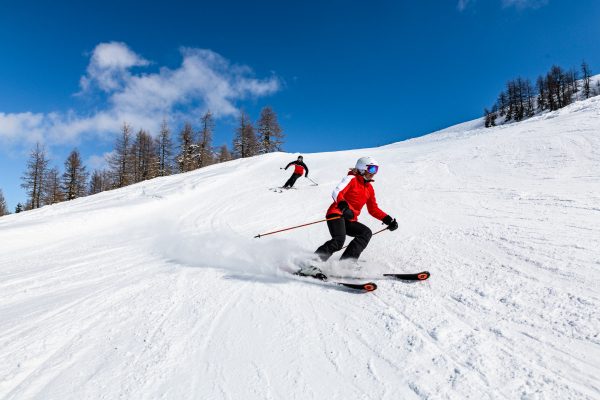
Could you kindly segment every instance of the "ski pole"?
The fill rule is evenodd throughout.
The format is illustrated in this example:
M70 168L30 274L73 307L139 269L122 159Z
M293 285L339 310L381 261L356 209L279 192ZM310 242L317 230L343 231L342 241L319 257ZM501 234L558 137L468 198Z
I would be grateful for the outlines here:
M259 238L263 236L269 235L281 232L298 228L310 225L328 221L337 219L341 218L341 216L337 216L335 217L329 218L304 224L283 229L275 231L262 234L257 234L259 235L254 236L254 238Z
M372 234L372 236L376 235L384 231L389 229L389 227L385 227L387 228L384 228ZM349 244L343 247L341 248L344 249L349 246Z
M311 181L311 182L317 186L318 186L318 183L317 183L313 180L310 178L306 176L305 177Z

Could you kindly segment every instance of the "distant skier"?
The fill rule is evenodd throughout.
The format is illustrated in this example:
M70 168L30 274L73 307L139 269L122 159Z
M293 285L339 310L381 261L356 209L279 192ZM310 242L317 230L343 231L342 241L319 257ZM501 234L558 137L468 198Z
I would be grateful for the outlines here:
M387 224L389 230L394 232L398 227L397 221L378 207L372 183L374 175L378 172L378 164L372 157L362 157L357 160L355 167L349 171L348 175L337 185L332 194L334 201L326 212L326 218L342 217L327 221L328 228L332 238L317 249L315 253L324 261L328 260L333 253L342 249L347 235L354 238L339 259L357 259L368 244L373 233L368 227L357 221L362 209L366 204L369 214ZM326 279L325 275L317 268L313 266L308 266L301 269L297 274L308 275L322 279Z
M288 189L292 188L298 178L304 174L305 174L305 177L308 177L308 168L303 161L303 156L299 155L296 161L289 162L289 164L283 169L287 170L291 165L294 165L294 172L284 185L283 188Z

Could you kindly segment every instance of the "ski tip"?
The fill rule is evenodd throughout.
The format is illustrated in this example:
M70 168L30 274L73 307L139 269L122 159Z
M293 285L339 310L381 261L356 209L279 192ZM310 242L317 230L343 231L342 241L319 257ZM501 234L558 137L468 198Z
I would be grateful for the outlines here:
M377 285L375 283L369 282L371 283L364 284L363 287L365 291L369 292L373 291L377 289Z
M420 280L425 280L429 278L430 277L430 273L428 271L424 271L422 272L417 274L417 278Z
M334 282L337 284L353 290L364 292L369 292L373 291L377 289L377 285L373 282L362 283L358 283Z

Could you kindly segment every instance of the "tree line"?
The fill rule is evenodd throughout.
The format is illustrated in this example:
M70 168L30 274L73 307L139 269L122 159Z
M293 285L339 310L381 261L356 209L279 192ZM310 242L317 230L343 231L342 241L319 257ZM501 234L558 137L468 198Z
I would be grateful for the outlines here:
M581 75L573 68L566 70L554 64L547 73L538 77L534 86L529 79L520 78L512 79L507 82L504 90L500 92L495 103L490 109L484 108L485 127L495 126L500 122L520 121L533 116L537 113L545 111L554 111L567 106L573 102L582 99L586 99L600 94L600 80L594 88L591 82L592 71L585 61L581 64Z
M154 138L148 131L141 129L134 134L130 125L124 122L115 143L114 149L107 160L108 168L88 172L77 149L73 149L65 161L62 174L57 167L49 167L50 161L44 146L37 143L30 153L25 172L22 177L22 188L26 189L27 200L24 204L19 202L15 209L15 213L99 193L104 191L123 187L153 178L191 171L200 168L238 158L244 158L282 150L284 136L276 114L272 108L267 106L262 109L258 120L254 125L247 113L241 112L230 150L226 144L216 147L212 144L215 123L213 114L208 110L200 119L199 129L195 130L190 122L185 122L174 143L167 121L163 120L159 133ZM9 213L2 191L0 189L0 217Z

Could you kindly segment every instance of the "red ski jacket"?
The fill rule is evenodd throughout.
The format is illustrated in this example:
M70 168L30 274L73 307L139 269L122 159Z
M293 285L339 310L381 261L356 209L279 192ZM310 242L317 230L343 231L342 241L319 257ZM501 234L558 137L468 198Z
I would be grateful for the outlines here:
M308 167L301 161L291 161L285 168L286 171L289 166L294 165L294 174L303 175L306 168L306 174L308 174Z
M342 215L342 211L338 207L338 203L345 200L354 214L354 218L350 221L356 221L361 211L366 203L368 211L375 219L382 220L388 215L378 207L373 187L370 182L365 180L363 176L354 173L351 170L346 177L337 185L332 194L334 202L327 211L326 215Z

